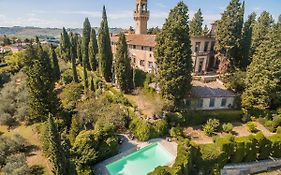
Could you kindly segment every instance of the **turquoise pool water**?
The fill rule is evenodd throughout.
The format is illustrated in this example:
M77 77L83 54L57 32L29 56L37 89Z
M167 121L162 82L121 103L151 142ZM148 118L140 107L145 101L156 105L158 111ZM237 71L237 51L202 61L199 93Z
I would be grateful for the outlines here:
M145 175L150 172L154 170L156 167L166 165L173 161L174 160L174 156L172 155L164 148L158 143L155 143L141 149L125 157L106 166L107 169L110 174L111 175Z

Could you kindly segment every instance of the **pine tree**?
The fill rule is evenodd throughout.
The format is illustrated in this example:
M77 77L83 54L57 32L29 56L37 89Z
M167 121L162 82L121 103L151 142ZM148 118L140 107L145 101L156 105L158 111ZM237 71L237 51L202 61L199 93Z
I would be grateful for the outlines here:
M190 35L193 36L201 36L203 33L202 27L203 23L203 19L201 9L199 9L195 14L193 18L190 23Z
M281 25L280 27L281 20L277 24L270 28L266 35L256 49L256 52L254 53L252 62L249 66L247 70L246 89L242 96L242 105L244 110L250 114L257 111L261 112L265 110L276 110L281 104L281 71L281 34Z
M162 96L178 104L183 98L191 89L191 81L192 79L191 74L192 70L191 47L191 43L189 34L188 17L188 8L181 0L174 9L171 10L169 16L166 21L160 33L157 35L155 53L156 60L159 67L158 71L159 77L158 76Z
M133 88L133 73L130 60L128 54L128 49L125 36L122 32L119 36L119 40L117 44L117 49L115 57L115 67L117 83L119 87L122 92L126 93L130 92Z
M76 66L77 50L77 41L78 43L77 39L78 39L76 34L75 34L71 32L70 35L71 47L70 51L70 55L71 59L72 67L73 78L74 82L78 83L79 82L77 72Z
M82 55L83 63L83 67L86 67L88 71L89 70L91 69L89 61L89 47L90 39L91 29L91 25L88 18L86 18L83 25L84 26L83 28L82 45Z
M242 70L245 70L250 63L251 63L250 54L251 47L252 41L253 28L255 24L256 20L256 13L252 12L248 17L248 19L245 23L243 29L243 31L241 43L241 52L242 56L240 66Z
M215 48L218 53L225 55L227 59L230 63L229 67L232 69L236 67L239 67L240 60L241 58L238 53L240 48L242 29L243 25L244 11L244 2L242 5L239 1L241 0L231 0L230 4L227 7L227 8L222 15L222 16L221 20L219 20L216 32L216 43ZM221 58L221 59L225 59L226 58ZM223 62L222 60L220 61Z
M72 145L73 145L77 136L81 130L81 128L77 120L77 118L78 117L74 116L72 118L71 126L69 132L69 140L71 144Z
M64 151L62 148L60 136L56 123L55 123L52 115L49 115L48 121L49 129L49 140L50 144L49 146L50 154L50 158L54 168L52 172L56 175L67 175L67 168L69 167L66 167L66 159Z
M51 45L51 54L50 56L52 60L52 64L53 74L54 81L58 81L59 80L61 75L60 74L60 70L58 62L58 59L56 54L55 49L53 45Z
M70 61L70 48L71 46L69 37L68 33L67 33L65 28L63 26L63 30L61 34L60 47L61 55L62 59L64 59L66 61Z
M39 121L46 121L49 112L55 114L59 108L59 102L57 97L54 91L54 83L52 75L53 69L52 71L49 55L46 51L44 51L39 43L33 47L32 45L26 50L25 65L25 71L27 75L27 80L29 111L30 122Z
M112 52L111 48L109 31L107 18L105 6L103 8L102 20L101 25L99 31L98 43L99 53L99 69L101 76L105 77L104 78L107 82L111 81L112 77L112 61L113 59Z
M89 60L90 62L91 70L96 71L97 69L98 64L97 61L98 47L97 42L95 29L92 29L91 32L90 40L89 49Z
M252 41L250 57L252 57L255 52L257 47L265 40L268 32L273 23L273 19L271 15L268 12L264 11L263 11L257 21L255 25L254 25L252 37Z

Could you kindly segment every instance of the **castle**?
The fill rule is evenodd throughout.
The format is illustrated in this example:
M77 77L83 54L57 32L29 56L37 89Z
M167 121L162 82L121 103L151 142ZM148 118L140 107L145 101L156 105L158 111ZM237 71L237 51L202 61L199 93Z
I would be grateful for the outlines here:
M136 7L133 13L133 16L136 23L135 29L135 33L133 34L130 33L126 34L126 38L128 46L129 57L131 58L133 66L146 72L150 72L151 73L157 71L157 67L154 55L154 49L156 45L156 35L151 35L147 34L147 24L150 16L150 12L148 9L148 0L136 0ZM211 30L207 33L201 36L197 37L191 36L192 53L193 67L193 71L194 75L204 75L215 70L217 66L217 60L215 59L214 52L215 38L214 40L215 30L215 25L212 25ZM111 41L113 56L116 52L116 45L118 41L118 36L111 36Z

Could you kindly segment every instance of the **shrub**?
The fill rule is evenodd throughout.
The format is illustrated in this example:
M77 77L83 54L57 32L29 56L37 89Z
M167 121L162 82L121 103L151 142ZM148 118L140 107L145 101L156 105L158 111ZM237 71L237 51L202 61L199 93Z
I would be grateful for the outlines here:
M272 119L273 122L273 126L275 130L278 126L281 126L281 115L280 114L278 115L274 114L276 115L273 115L273 121Z
M134 69L134 79L135 87L144 87L144 83L146 78L146 73L143 71L138 69Z
M257 147L258 151L257 154L257 158L260 160L266 159L270 156L271 146L271 142L264 136L262 132L258 132L255 137L255 138L257 141Z
M225 122L222 126L223 132L229 133L232 132L233 128L233 125L230 123L225 124Z
M274 132L275 130L273 121L269 120L265 121L264 125L270 132Z
M207 136L211 136L214 135L215 131L214 127L210 125L206 124L203 126L203 130L204 132Z
M253 122L247 122L246 124L247 126L249 131L252 132L252 133L257 131L256 126L257 125Z
M8 157L7 156L6 164L2 169L3 173L7 175L21 175L30 174L30 170L27 164L25 155L23 154L15 154Z
M241 121L243 112L240 110L229 110L225 111L198 111L190 112L192 111L185 112L182 114L184 117L184 121L182 121L178 124L186 125L185 124L195 125L199 125L203 124L209 120L207 119L217 119L221 121L222 122L226 122Z
M281 126L279 126L278 128L277 126L276 133L281 135Z
M68 84L72 82L73 80L72 70L70 69L65 70L61 75L62 79L62 80L64 84Z
M211 136L215 133L220 125L220 124L219 120L215 119L209 119L205 125L203 127L203 131L204 131L206 135Z
M183 136L182 128L178 126L176 127L172 127L169 131L170 136L174 138L177 138Z
M62 102L63 107L69 110L75 109L74 108L78 100L80 99L83 92L83 86L77 83L73 83L75 82L69 84L68 83L62 91L60 95L59 95Z

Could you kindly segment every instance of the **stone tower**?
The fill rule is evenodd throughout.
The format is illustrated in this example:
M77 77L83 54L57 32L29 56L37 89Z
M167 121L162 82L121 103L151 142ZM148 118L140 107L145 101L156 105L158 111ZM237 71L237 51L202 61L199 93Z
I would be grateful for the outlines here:
M136 10L134 12L134 19L136 22L136 28L135 33L138 34L147 34L147 22L149 19L149 12L147 6L147 0L136 0Z

